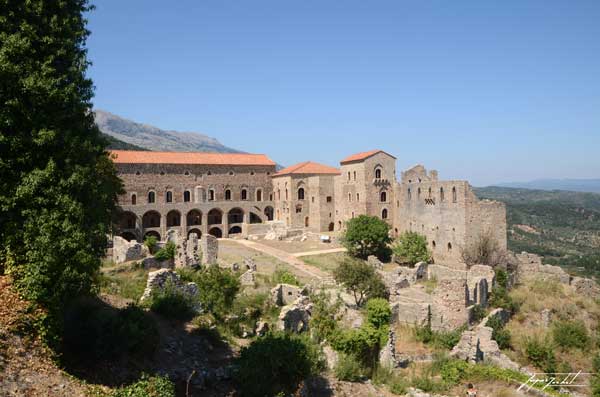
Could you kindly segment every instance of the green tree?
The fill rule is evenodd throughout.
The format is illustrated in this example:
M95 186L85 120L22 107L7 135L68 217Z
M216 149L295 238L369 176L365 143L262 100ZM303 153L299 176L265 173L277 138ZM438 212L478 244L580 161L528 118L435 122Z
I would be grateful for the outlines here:
M398 260L402 261L402 263L413 265L419 262L428 262L431 258L431 254L427 247L427 241L426 237L414 232L407 231L400 236L396 241L395 245L392 247L392 251Z
M231 310L236 296L240 289L240 282L235 274L231 271L227 269L222 269L215 265L212 265L205 269L197 272L197 276L192 279L197 283L199 290L199 297L202 309L211 313L217 318L222 318L225 314Z
M385 299L381 298L375 298L368 300L366 305L367 321L377 328L381 328L385 326L389 325L391 317L391 311L389 302Z
M365 215L361 215L348 221L346 230L341 239L343 245L347 248L350 255L365 259L370 255L377 255L379 256L386 255L389 250L387 244L391 242L389 235L389 225L379 218Z
M117 195L123 189L105 149L106 143L94 122L92 109L93 83L86 75L87 62L85 44L89 34L83 14L91 10L87 0L46 1L42 0L20 1L0 0L0 104L0 266L13 276L15 285L26 298L40 304L49 311L45 319L46 330L53 332L61 328L60 311L71 298L91 292L104 250Z
M367 300L373 298L387 298L388 293L380 275L376 273L374 268L362 260L349 257L346 257L338 267L334 271L334 277L336 281L344 286L349 292L353 294L357 306L361 306Z

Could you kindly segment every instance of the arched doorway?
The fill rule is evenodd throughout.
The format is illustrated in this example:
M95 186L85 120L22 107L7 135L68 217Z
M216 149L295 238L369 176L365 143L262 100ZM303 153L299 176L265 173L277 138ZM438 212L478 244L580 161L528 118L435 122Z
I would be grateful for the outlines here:
M127 211L128 212L125 212L121 215L119 225L121 230L128 229L135 229L136 227L136 222L137 218L135 214L131 212Z
M232 208L228 213L228 223L231 224L237 223L241 223L243 222L244 212L241 208Z
M161 239L160 234L158 232L154 231L149 231L144 234L144 239L151 236L155 237L159 242Z
M256 214L252 212L250 212L250 223L253 224L262 223L262 219Z
M264 212L265 216L266 216L268 221L272 221L273 219L273 214L274 212L273 207L269 206L265 207Z
M208 220L208 225L217 224L221 224L222 222L222 211L216 208L209 211L207 216Z
M195 209L191 210L187 213L187 226L192 226L201 225L202 223L202 214L200 210Z
M128 241L137 241L137 238L134 233L130 232L123 232L120 236Z
M171 211L167 213L167 227L173 227L180 226L181 224L181 214L176 210L171 210Z
M202 232L198 228L194 228L188 231L188 239L191 234L196 234L198 237L199 240L202 236Z
M328 231L334 231L334 226L335 226L333 222L331 222L328 227Z
M221 229L217 227L214 227L209 230L209 234L215 237L220 238L222 237L222 233Z
M144 228L159 227L161 222L161 217L159 213L155 211L148 211L143 215L142 220L142 224Z
M242 232L242 230L240 226L234 226L229 229L229 235L236 234L241 234Z

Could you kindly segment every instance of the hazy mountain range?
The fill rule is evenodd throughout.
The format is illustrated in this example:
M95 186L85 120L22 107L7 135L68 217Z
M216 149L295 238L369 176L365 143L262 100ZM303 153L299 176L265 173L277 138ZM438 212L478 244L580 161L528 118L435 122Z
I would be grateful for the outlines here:
M228 147L222 144L216 139L200 133L194 132L181 132L169 130L164 130L150 125L132 121L102 110L95 110L95 116L96 122L102 133L109 136L110 143L109 148L116 149L120 149L162 151L179 151L184 152L194 151L205 152L238 153L241 151Z
M600 179L541 179L527 182L513 182L496 184L496 186L505 187L519 188L543 190L563 190L581 192L587 192L600 193Z

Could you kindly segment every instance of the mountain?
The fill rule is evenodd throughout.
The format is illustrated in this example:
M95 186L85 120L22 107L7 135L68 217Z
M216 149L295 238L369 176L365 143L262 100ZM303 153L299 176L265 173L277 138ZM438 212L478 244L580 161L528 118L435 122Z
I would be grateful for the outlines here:
M515 252L526 251L544 256L544 263L557 264L567 267L571 271L589 275L594 274L600 277L600 194L559 190L551 191L491 186L493 187L473 188L479 198L496 200L504 202L507 208L508 239L509 249Z
M581 192L587 192L600 193L600 179L541 179L527 182L517 182L501 183L496 186L505 187L520 188L544 190L563 190Z
M110 135L102 133L103 138L105 138L109 143L107 148L117 150L131 150L144 151L148 151L148 149L122 141Z
M167 130L163 130L153 126L132 121L118 116L102 110L95 110L95 120L102 133L117 140L111 142L111 148L116 148L123 143L132 145L154 151L179 151L183 152L188 151L212 152L229 153L240 153L240 151L223 145L216 139L203 134L192 132L182 132Z

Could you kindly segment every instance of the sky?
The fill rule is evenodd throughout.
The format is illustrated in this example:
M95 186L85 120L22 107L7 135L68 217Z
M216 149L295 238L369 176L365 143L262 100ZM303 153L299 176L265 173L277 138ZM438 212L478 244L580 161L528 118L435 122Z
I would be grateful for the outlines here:
M397 172L418 163L439 171L441 179L466 179L477 186L542 178L599 178L600 170L600 1L508 0L499 1L369 0L96 0L96 9L87 16L91 35L88 40L89 74L97 88L93 106L133 120L172 130L200 132L218 139L225 145L248 152L267 154L283 166L309 160L337 166L342 158L357 152L380 148L397 157Z

